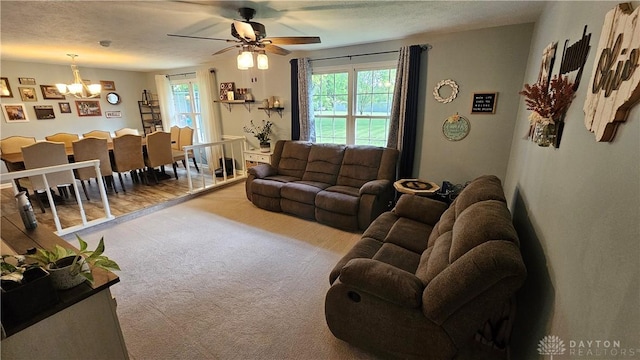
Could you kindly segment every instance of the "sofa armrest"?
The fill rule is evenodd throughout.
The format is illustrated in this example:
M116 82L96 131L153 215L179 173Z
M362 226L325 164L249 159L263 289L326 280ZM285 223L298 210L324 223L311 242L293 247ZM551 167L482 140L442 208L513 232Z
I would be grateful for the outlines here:
M260 164L258 165L253 167L248 170L248 173L259 179L264 178L270 176L277 175L277 169L272 166L269 164Z
M422 282L413 274L383 262L371 259L361 258L357 258L349 261L342 269L340 275L340 281L345 284L393 303L405 307L416 308L421 306L422 296L424 288Z
M441 216L448 207L446 203L428 198L414 195L403 194L399 199L393 211L396 215L434 226L439 220Z
M383 192L387 188L391 187L391 181L384 179L379 179L377 180L373 180L366 183L361 187L359 191L359 195L368 194L377 195Z

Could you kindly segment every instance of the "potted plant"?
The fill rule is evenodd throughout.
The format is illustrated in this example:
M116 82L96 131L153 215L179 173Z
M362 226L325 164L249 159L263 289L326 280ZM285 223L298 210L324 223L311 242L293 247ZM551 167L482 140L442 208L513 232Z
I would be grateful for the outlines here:
M76 235L80 245L80 249L76 251L62 247L58 245L51 251L44 249L38 249L36 253L28 256L43 265L50 272L53 285L56 289L68 289L78 285L87 280L93 283L92 268L100 268L113 271L120 270L118 264L106 256L102 255L105 249L103 237L101 238L98 245L94 251L87 250L88 245L80 236Z
M244 126L243 128L245 133L249 133L253 135L259 140L261 152L270 152L270 145L269 141L272 133L272 127L275 125L270 121L262 120L262 126L258 126L254 124L252 119L250 123L251 126Z
M1 271L2 271L0 284L1 292L1 313L3 324L8 325L12 325L28 319L53 305L58 302L58 297L56 292L52 285L50 274L43 268L37 264L27 264L25 255L2 255L1 262Z

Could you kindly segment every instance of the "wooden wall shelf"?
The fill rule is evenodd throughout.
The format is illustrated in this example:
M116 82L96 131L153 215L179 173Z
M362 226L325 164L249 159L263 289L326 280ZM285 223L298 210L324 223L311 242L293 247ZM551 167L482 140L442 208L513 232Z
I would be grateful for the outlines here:
M265 112L268 116L270 119L271 113L271 112L275 112L279 114L279 115L282 119L282 115L284 108L282 107L274 107L270 108L261 107L257 108L265 111Z
M254 101L240 100L229 100L225 101L214 101L223 104L231 113L232 106L235 105L240 104L244 105L248 112L251 112L251 104L255 102Z

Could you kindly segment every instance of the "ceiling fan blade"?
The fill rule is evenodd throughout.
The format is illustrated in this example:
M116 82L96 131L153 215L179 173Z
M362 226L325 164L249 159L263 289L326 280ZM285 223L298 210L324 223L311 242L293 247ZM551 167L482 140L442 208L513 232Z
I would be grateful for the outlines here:
M232 24L232 34L234 37L237 33L239 39L243 39L249 41L256 41L256 35L251 25L248 23L240 21L234 21Z
M207 37L193 36L186 35L172 34L167 34L167 36L174 37L188 38L195 39L213 40L231 42L235 42L235 40L226 39L216 38Z
M211 55L213 55L214 56L228 51L238 47L238 45L234 45L234 46L227 47L222 49L218 51Z
M302 37L270 37L262 40L277 45L286 45L307 44L311 44L322 43L319 37L310 36L306 37L300 36Z
M279 55L287 55L291 53L290 51L275 45L267 44L261 44L260 48L264 49L267 52L273 53Z

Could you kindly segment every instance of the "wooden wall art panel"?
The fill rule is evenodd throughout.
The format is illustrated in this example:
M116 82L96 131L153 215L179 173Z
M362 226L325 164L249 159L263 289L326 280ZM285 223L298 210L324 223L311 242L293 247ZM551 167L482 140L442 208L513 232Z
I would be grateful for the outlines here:
M619 123L625 121L630 110L640 98L640 69L638 69L640 62L640 7L634 11L630 2L618 5L606 14L599 43L591 79L589 83L590 87L586 97L584 107L586 128L595 134L596 141L603 142L612 141Z

